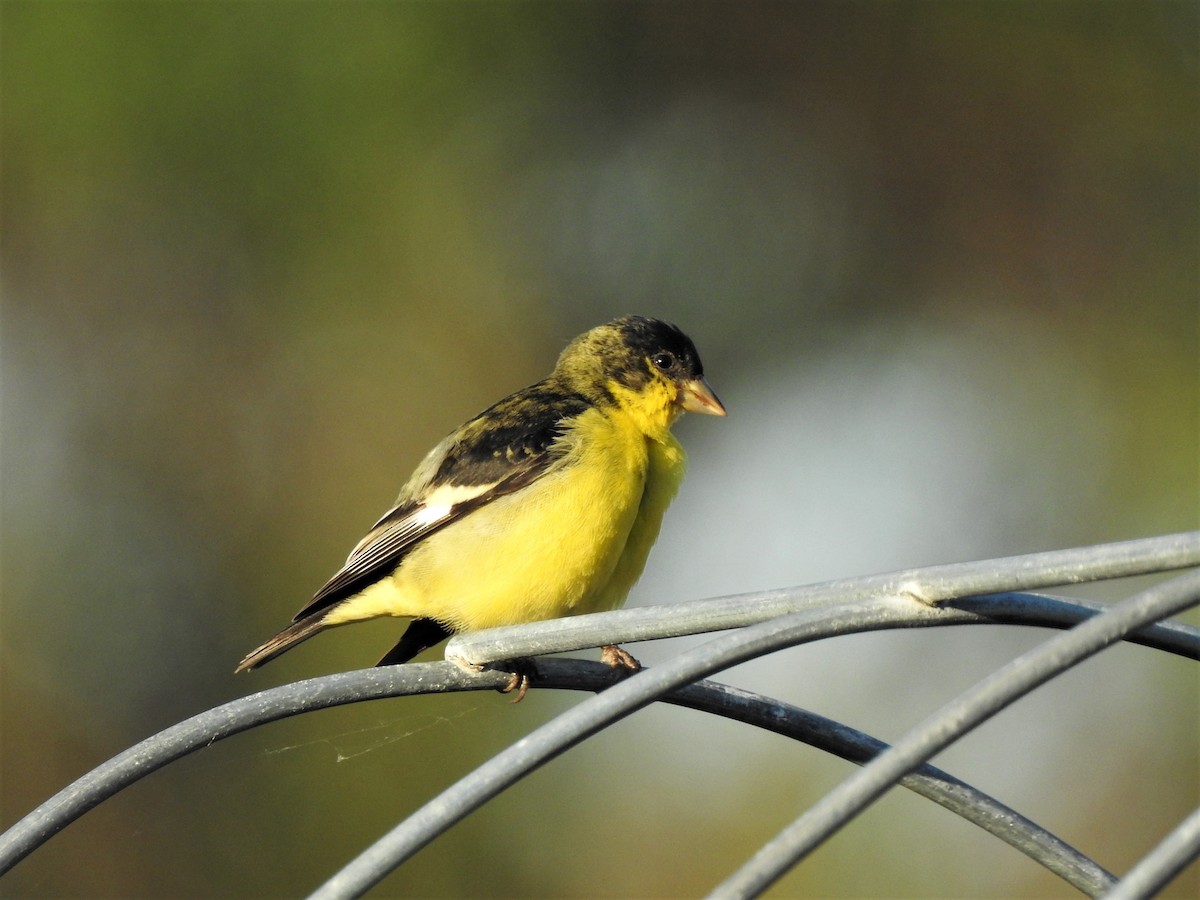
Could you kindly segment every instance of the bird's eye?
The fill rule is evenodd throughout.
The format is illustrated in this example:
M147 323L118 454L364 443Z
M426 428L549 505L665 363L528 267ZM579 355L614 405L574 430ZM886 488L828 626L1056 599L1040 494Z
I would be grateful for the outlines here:
M659 370L668 370L675 365L676 360L673 354L664 351L656 354L652 357L652 362Z

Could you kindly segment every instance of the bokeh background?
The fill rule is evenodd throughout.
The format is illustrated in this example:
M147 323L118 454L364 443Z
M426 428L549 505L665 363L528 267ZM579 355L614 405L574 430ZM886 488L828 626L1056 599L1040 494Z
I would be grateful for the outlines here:
M730 418L682 421L692 469L632 604L705 597L902 568L1199 528L1200 20L1194 2L512 3L81 3L5 1L0 7L2 151L2 824L9 824L78 775L149 734L218 703L285 681L373 663L403 625L376 622L327 634L249 677L231 672L243 653L289 620L390 502L420 454L463 419L544 373L573 334L627 311L673 319L694 337ZM268 726L177 763L86 815L0 882L8 897L294 896L305 893L426 799L578 698L535 692L517 708L495 694L382 701ZM850 770L804 747L676 710L650 709L559 759L427 848L377 890L379 896L669 897L703 894ZM1200 801L1200 683L1194 665L1125 646L1105 653L991 722L938 761L1122 872ZM842 638L733 670L729 677L891 739L1046 633L980 628ZM895 791L775 887L775 896L1071 896L1071 890L972 826ZM1200 892L1195 865L1170 890L1180 897ZM651 665L682 644L632 647ZM1117 600L1133 586L1084 591Z

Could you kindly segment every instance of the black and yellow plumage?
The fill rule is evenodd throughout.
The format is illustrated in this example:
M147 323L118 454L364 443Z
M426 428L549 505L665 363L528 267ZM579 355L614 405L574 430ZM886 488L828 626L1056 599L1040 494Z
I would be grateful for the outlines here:
M642 570L666 509L682 479L686 456L669 428L684 410L724 416L724 409L705 381L701 362L692 341L672 324L630 315L591 329L568 344L549 377L498 402L445 438L421 461L394 505L355 547L343 567L322 587L288 627L244 657L237 671L258 667L325 628L386 615L413 618L402 639L379 663L401 663L453 633L620 607ZM631 659L614 647L617 659Z

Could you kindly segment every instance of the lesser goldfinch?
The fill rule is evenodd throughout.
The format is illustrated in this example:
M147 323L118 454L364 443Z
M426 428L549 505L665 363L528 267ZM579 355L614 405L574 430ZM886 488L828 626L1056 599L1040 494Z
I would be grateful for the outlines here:
M345 564L294 618L293 623L243 658L236 671L256 668L326 628L382 616L413 618L397 645L378 664L402 663L454 633L612 609L620 606L641 573L667 507L680 486L686 455L669 428L684 410L723 416L726 411L706 382L694 343L674 325L641 316L626 316L594 328L568 343L550 376L503 399L450 434L425 456L391 508L353 549ZM635 669L638 662L616 646L604 648L604 660Z

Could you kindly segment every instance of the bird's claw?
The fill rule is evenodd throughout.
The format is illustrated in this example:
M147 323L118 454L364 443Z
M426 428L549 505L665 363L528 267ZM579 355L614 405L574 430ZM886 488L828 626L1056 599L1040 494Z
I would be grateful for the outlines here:
M507 665L512 669L510 680L502 687L497 689L500 693L507 694L516 691L516 695L511 703L515 704L523 700L527 693L533 677L537 674L534 662L530 659L519 659L510 661Z
M498 690L502 693L510 693L516 691L516 695L511 702L513 704L519 703L526 695L530 683L530 679L528 675L514 672L506 685Z

